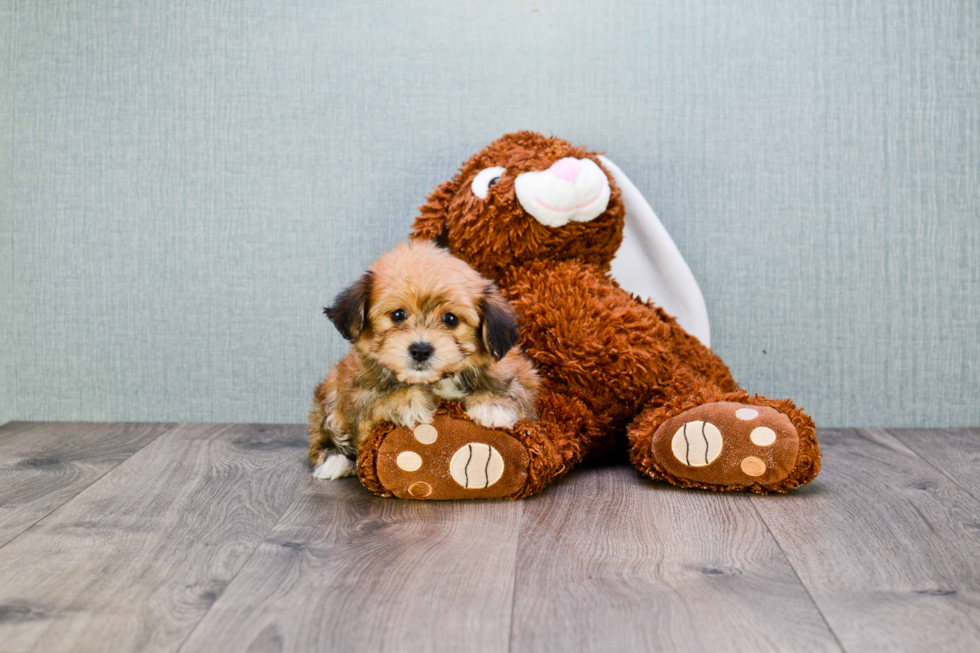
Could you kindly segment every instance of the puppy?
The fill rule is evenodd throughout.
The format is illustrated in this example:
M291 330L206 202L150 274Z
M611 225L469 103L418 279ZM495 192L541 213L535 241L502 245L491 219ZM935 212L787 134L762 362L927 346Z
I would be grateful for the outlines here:
M407 429L432 421L440 400L460 401L471 420L487 428L509 428L522 418L534 419L539 379L529 360L516 348L517 326L515 314L496 286L460 260L430 242L403 243L377 260L359 280L339 295L325 313L353 348L316 389L309 420L310 446L309 456L316 478L334 479L355 474L357 450L376 424L387 420Z

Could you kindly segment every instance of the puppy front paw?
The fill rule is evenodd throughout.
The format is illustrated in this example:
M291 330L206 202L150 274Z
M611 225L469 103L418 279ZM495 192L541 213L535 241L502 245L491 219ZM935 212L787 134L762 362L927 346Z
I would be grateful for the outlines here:
M339 453L330 453L325 460L316 466L312 474L314 478L325 480L333 480L356 475L356 465L355 461Z
M468 416L476 423L486 428L503 428L508 429L514 426L518 420L518 415L516 410L512 407L506 404L491 402L482 402L471 405L466 411Z
M397 411L392 417L392 421L396 426L413 429L420 424L430 424L433 420L435 416L435 411L429 408L421 408L413 406L409 406L400 411Z

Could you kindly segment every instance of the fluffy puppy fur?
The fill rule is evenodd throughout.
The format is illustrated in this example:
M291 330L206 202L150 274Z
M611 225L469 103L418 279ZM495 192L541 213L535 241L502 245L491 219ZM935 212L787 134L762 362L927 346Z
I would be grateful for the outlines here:
M358 281L340 294L325 312L342 335L353 344L351 351L316 389L309 421L310 443L309 457L317 478L332 479L353 475L358 448L376 423L387 421L408 428L432 421L440 400L461 402L471 420L489 428L510 428L521 419L534 419L539 380L529 360L515 347L518 335L516 316L496 286L463 262L429 241L404 242L378 259Z

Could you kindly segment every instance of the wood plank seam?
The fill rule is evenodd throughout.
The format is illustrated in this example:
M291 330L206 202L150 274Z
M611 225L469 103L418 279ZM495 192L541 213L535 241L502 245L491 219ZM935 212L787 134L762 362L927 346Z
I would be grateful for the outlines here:
M516 597L518 582L519 562L517 558L521 544L522 527L525 514L524 513L525 501L538 499L536 498L526 499L521 502L520 509L520 517L518 521L518 527L517 536L514 542L514 558L511 600L510 617L508 626L507 649L508 653L512 653L513 649L513 642L516 602Z
M894 433L895 429L876 429L885 433L900 443L913 454L935 470L976 501L980 502L980 497L976 496L971 489L964 486L953 476L948 472L920 454L921 453L905 440Z
M810 601L828 629L841 651L849 651L845 647L818 604L809 589L800 576L798 571L791 558L784 549L782 544L776 536L765 517L758 508L755 501L751 501L752 506L757 515L766 528L778 548L792 570L797 580L808 596Z
M524 508L514 603L510 651L594 651L815 650L844 653L839 643L766 526L751 508L752 496L695 492L652 482L628 465L613 465L575 471Z
M183 641L185 632L196 626L247 559L269 531L309 481L309 472L302 455L307 443L301 426L176 425L61 507L31 530L32 536L0 551L0 567L21 571L0 584L0 606L14 606L0 622L0 640L15 650L77 650L77 642L98 641L102 649L174 651ZM61 555L58 540L67 538L75 555ZM85 587L63 583L64 578L84 578ZM111 574L86 574L89 569L113 569ZM145 606L153 604L152 618L145 618ZM11 565L19 558L26 565Z
M289 503L269 529L262 539L258 541L253 549L228 581L224 589L230 586L246 567L258 549L265 543L269 536L292 506L300 495L313 480L311 476L307 481L296 493ZM194 626L187 634L176 649L177 653L183 650L184 646L198 628L208 614L220 600L221 594L215 599Z
M29 526L9 540L0 544L0 549L2 549L22 536L32 531L38 524L46 519L55 512L76 499L102 480L107 475L138 453L161 437L179 426L177 423L171 423L163 430L134 451L111 467L107 468L103 473L93 479L76 493L72 496L68 497L36 520ZM0 427L1 429L9 425L19 423L18 421L10 421Z
M801 491L795 500L756 500L759 513L839 642L848 641L848 650L922 650L975 651L980 615L976 610L978 591L976 560L978 523L976 499L888 431L876 429L827 429L824 483Z
M507 566L512 566L521 504L510 502L424 502L385 499L371 496L356 479L310 482L181 649L182 653L212 651L217 640L228 650L281 651L323 650L458 651L507 651L505 620L510 618L513 592L506 592Z

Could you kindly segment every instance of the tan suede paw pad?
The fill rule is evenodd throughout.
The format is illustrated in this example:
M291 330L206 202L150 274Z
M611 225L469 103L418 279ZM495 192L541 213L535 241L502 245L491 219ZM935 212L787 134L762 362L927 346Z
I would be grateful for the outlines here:
M664 422L653 435L652 452L658 464L671 475L698 483L723 486L772 485L786 479L794 469L798 456L800 443L797 431L788 417L771 407L750 405L732 402L713 402L690 409Z
M396 497L410 499L443 500L500 498L512 495L524 487L528 477L529 457L524 446L505 431L485 428L470 421L438 414L431 424L418 425L415 429L395 428L388 433L378 450L376 467L378 480L385 489Z

